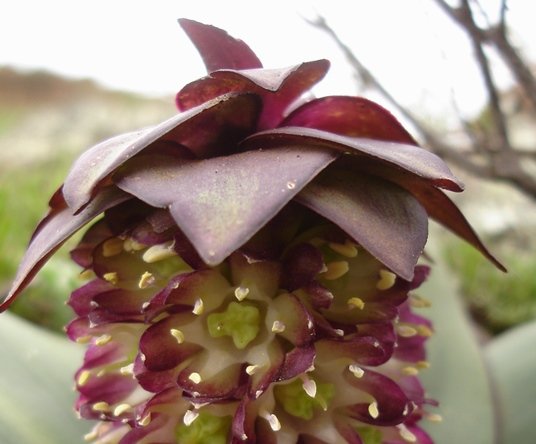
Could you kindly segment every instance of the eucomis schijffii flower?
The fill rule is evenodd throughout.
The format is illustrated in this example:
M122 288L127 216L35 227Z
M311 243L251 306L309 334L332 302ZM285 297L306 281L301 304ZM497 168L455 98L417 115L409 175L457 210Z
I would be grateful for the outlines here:
M70 339L87 345L86 357L75 377L79 396L75 407L82 418L99 421L85 439L98 443L164 443L203 444L246 443L319 444L432 443L421 425L421 419L438 419L435 401L428 398L419 380L419 372L427 367L425 345L434 328L416 309L429 303L414 293L430 270L419 262L427 239L428 221L431 217L477 248L501 268L442 189L461 192L462 186L441 159L421 147L387 110L365 98L340 96L312 98L309 91L325 74L330 64L323 59L281 69L265 69L247 45L217 28L182 19L181 25L201 53L209 75L185 86L176 97L179 113L159 125L111 138L87 150L74 164L62 187L50 199L50 210L35 231L11 291L1 306L4 310L60 245L80 228L92 223L71 255L89 281L71 294L69 303L77 316L67 328Z

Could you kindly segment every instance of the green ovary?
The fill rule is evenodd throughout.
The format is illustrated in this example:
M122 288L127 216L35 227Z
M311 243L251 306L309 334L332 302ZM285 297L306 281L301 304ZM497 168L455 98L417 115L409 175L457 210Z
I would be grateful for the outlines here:
M231 302L223 313L212 313L207 318L207 322L209 333L214 338L225 336L231 337L236 348L243 349L252 341L256 338L260 327L260 310L252 304Z
M230 416L223 417L212 415L208 413L201 412L193 423L188 426L184 424L180 424L175 430L176 442L182 444L225 444L227 441L232 419Z
M326 410L329 403L335 394L333 384L325 383L316 383L316 394L314 398L307 394L303 387L303 383L299 378L290 383L282 385L277 385L274 389L274 394L277 401L284 409L288 414L307 420L313 419L315 408L318 409Z

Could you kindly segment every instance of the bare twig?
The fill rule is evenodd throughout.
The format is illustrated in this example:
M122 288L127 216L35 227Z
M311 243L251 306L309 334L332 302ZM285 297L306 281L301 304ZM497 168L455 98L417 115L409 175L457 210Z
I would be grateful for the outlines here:
M490 38L476 24L467 0L462 0L462 8L455 9L442 0L435 0L448 14L456 20L470 36L488 93L493 122L498 131L493 137L489 135L483 138L471 131L470 124L463 125L469 138L479 143L464 151L445 142L444 137L438 135L421 121L395 98L338 36L322 16L308 23L328 34L345 56L357 75L367 84L383 95L401 115L405 119L414 127L425 144L433 151L460 168L481 178L492 179L508 182L536 199L536 179L524 171L520 165L520 159L532 159L536 157L535 152L529 152L514 150L509 141L505 114L500 107L499 93L491 74L491 67L483 48L484 43ZM505 37L506 50L513 49Z
M498 142L496 146L490 147L495 150L500 149L511 149L506 122L506 118L501 108L498 90L493 78L489 61L484 51L483 44L485 38L480 28L476 24L468 0L462 0L461 5L455 8L451 6L444 0L436 0L436 2L450 17L458 23L468 36L471 42L479 68L481 72L488 95L491 115L494 125L497 131Z

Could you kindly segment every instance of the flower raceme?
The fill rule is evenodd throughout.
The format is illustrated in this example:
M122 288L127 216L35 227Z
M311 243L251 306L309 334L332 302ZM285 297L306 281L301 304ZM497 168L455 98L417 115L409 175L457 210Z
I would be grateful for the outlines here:
M91 148L76 161L62 187L50 199L50 211L36 229L11 291L0 307L4 310L61 244L82 227L95 219L71 254L89 282L73 292L68 302L77 316L66 329L71 340L88 345L84 361L75 378L79 396L75 407L82 418L99 421L85 439L99 443L257 443L322 444L433 443L420 424L422 419L438 420L433 399L428 399L417 375L427 367L425 344L434 329L429 321L414 311L429 302L413 293L428 275L429 267L418 264L426 242L429 216L470 243L501 268L442 189L461 192L463 186L437 156L421 148L388 111L365 98L337 96L314 99L306 94L328 71L328 61L318 60L282 69L264 69L250 47L217 28L182 19L180 23L203 57L209 75L185 86L176 97L179 113L161 124L109 139Z

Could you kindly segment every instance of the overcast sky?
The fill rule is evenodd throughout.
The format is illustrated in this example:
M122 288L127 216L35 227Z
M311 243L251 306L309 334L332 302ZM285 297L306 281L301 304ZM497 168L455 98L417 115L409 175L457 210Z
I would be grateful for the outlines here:
M357 90L349 68L340 53L326 35L308 25L302 17L314 18L317 13L322 14L341 37L400 100L409 105L429 107L435 112L450 102L450 90L454 87L461 108L467 112L476 110L483 99L478 73L473 69L471 53L463 36L453 24L440 13L432 0L293 0L261 2L250 1L116 0L17 0L4 7L0 16L0 63L27 68L44 68L70 76L92 78L110 87L157 95L175 93L183 84L205 74L200 59L176 22L178 17L186 17L213 24L246 41L259 56L266 67L278 67L326 57L332 61L332 71L316 91L318 95L335 94L355 94ZM510 18L520 43L536 42L530 1L512 0ZM498 0L482 0L485 5L498 5Z

